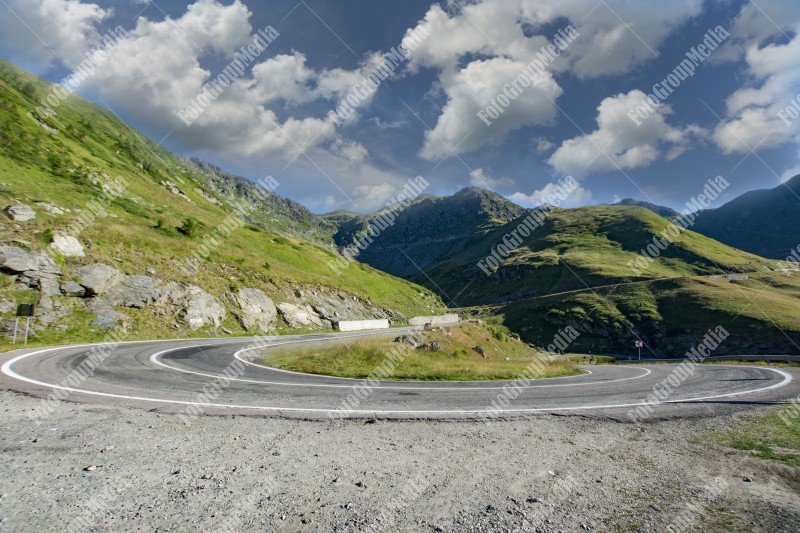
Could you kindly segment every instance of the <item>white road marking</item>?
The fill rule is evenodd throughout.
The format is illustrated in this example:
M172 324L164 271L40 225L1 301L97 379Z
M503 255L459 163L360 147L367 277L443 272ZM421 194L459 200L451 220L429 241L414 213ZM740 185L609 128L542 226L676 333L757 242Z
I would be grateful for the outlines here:
M2 373L14 379L47 388L58 389L85 395L114 398L126 400L177 405L195 406L207 408L250 410L273 412L288 412L334 414L338 416L342 413L339 409L265 406L211 403L153 398L92 391L43 382L23 376L15 372L12 367L16 362L37 355L67 348L63 346L39 350L17 356L6 362L0 368ZM514 414L627 408L642 406L694 402L739 396L757 393L784 387L793 380L792 374L769 367L744 367L740 368L756 368L771 371L783 376L783 380L777 384L750 390L724 394L671 400L660 402L641 402L605 405L576 406L543 408L504 409L498 412ZM352 410L344 411L348 416L359 415L403 415L414 416L437 415L478 415L486 412L485 408L480 410ZM70 346L69 348L88 346L92 344Z

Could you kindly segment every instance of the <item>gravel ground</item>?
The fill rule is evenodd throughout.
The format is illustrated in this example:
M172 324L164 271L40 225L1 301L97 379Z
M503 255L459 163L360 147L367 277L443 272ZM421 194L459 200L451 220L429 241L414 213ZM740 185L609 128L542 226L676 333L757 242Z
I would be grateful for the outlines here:
M409 531L666 531L671 523L682 531L800 531L800 470L752 458L747 453L701 442L702 435L738 424L741 414L693 420L668 420L637 426L609 420L551 416L487 424L476 422L316 422L248 417L200 417L188 427L175 416L122 407L105 407L64 402L40 427L26 417L38 400L4 390L0 394L2 457L0 464L0 530L9 531Z

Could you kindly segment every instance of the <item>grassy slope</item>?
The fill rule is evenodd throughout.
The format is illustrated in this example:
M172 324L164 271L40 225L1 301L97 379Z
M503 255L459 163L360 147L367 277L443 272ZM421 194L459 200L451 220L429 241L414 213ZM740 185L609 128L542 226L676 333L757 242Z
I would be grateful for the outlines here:
M654 263L639 274L626 265L637 258L640 251L668 226L668 221L644 208L633 206L593 206L580 208L555 210L550 214L542 227L536 229L489 278L476 266L477 262L487 256L496 245L502 242L503 236L518 226L519 220L498 227L483 235L477 235L463 243L458 252L426 271L447 295L459 294L458 303L462 305L475 305L542 295L637 280L712 274L723 272L752 272L771 265L771 261L736 250L691 231L682 232ZM411 276L412 281L424 283L425 276Z
M299 351L288 349L267 351L262 362L271 366L302 372L354 378L366 378L387 359L387 353L393 350L401 350L402 359L388 379L425 380L460 380L515 379L533 362L538 360L535 351L523 343L508 335L503 327L469 324L438 331L430 331L414 333L425 342L438 341L442 347L441 351L424 350L410 350L388 338L382 339L358 340L348 344L333 344ZM545 366L542 372L535 376L543 378L576 375L583 372L569 361L559 359ZM486 349L486 359L472 349L478 344Z
M45 119L48 125L59 130L58 135L46 131L29 113L48 92L50 84L0 60L0 146L6 147L0 152L0 201L4 206L18 199L30 205L41 200L72 209L83 209L101 190L91 182L94 175L122 176L131 184L122 197L108 208L109 217L99 219L80 235L80 240L89 245L86 259L61 259L67 273L79 265L97 261L109 263L129 274L143 274L149 266L163 279L197 283L221 300L238 286L259 287L278 300L296 285L324 285L343 290L371 303L409 315L428 312L441 306L437 298L421 287L360 264L353 264L339 277L324 264L335 257L330 250L278 234L282 227L241 227L222 243L198 274L191 278L179 268L200 243L203 236L226 218L229 209L215 205L199 194L204 185L192 178L197 169L187 167L186 162L131 130L110 112L73 95L57 108L57 116ZM31 249L44 249L49 241L48 234L68 225L75 213L52 217L39 209L36 222L4 225L0 240L22 239L32 242ZM146 312L131 311L139 327L133 336L168 336L176 333ZM203 228L194 239L174 231L187 217L197 218ZM171 179L189 196L193 204L171 193L159 183ZM0 298L33 299L33 294L12 294L13 288L6 282ZM47 339L58 340L69 333L45 333ZM230 316L226 326L241 331ZM86 332L86 337L96 337L100 332ZM86 324L80 313L73 318Z
M500 310L508 325L517 330L529 341L544 342L566 324L572 325L583 334L572 345L579 352L635 354L634 341L640 337L648 346L642 353L649 355L679 356L698 343L709 329L721 325L732 334L712 355L775 353L799 353L800 336L800 277L797 273L763 273L749 274L749 280L730 282L700 277L688 277L649 281L582 291L509 304Z

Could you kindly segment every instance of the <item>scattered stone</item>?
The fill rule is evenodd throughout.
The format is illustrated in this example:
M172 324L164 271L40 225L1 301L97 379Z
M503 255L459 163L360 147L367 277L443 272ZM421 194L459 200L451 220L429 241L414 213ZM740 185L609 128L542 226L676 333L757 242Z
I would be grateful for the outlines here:
M750 477L744 476L742 479L743 481L748 483L752 482L752 479Z
M67 257L84 257L84 249L80 242L73 236L57 234L53 236L53 238L50 247L63 255Z
M394 342L402 343L412 348L412 349L416 349L420 344L420 339L412 335L404 334L399 336L394 339Z
M416 349L420 350L441 351L441 344L437 341L429 341L431 342L426 342L419 345Z
M277 310L272 300L262 290L251 288L243 288L238 291L236 298L238 304L239 304L241 311L237 316L241 324L247 331L256 328L262 331L269 331L277 318Z
M24 222L32 220L36 218L36 213L30 206L19 203L5 207L4 211L10 219L19 222Z
M233 333L230 329L222 327L221 330L224 334L229 335L233 334Z
M365 488L368 486L362 481L357 481L355 485L360 488Z
M66 211L63 209L52 204L45 202L36 202L36 205L49 214L54 215L64 215Z
M94 465L90 465L86 467L82 470L89 472L96 470L97 467Z
M486 358L486 353L485 348L479 345L477 346L476 346L472 349L475 351L484 358Z

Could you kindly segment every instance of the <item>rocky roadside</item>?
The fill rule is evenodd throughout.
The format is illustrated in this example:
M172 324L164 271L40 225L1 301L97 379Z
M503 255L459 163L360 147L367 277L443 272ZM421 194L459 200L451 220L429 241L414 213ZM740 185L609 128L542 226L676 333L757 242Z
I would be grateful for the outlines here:
M136 321L125 309L146 309L176 329L198 330L207 327L216 331L230 312L243 330L249 332L273 332L279 325L294 329L329 329L339 320L371 318L385 318L402 322L405 318L390 310L378 308L351 295L327 287L295 288L292 300L276 304L261 288L243 287L232 293L215 296L197 285L162 279L151 269L144 273L128 275L108 264L94 263L76 267L68 272L46 253L26 250L24 242L17 245L0 245L0 272L20 291L37 291L36 328L65 328L65 320L78 309L86 309L95 317L86 324L106 330L120 328L124 332ZM0 299L0 313L11 317L15 308L14 301ZM13 318L0 319L0 332L8 336L13 332Z
M488 425L471 422L317 422L247 417L201 417L188 426L172 415L125 408L94 406L63 402L40 427L26 417L38 400L5 390L0 393L2 456L0 463L0 529L10 531L63 531L72 525L81 530L150 531L666 531L669 525L682 524L681 531L796 531L800 526L800 473L781 464L754 459L746 453L707 443L699 436L741 424L740 416L664 421L637 426L605 420L547 416Z

